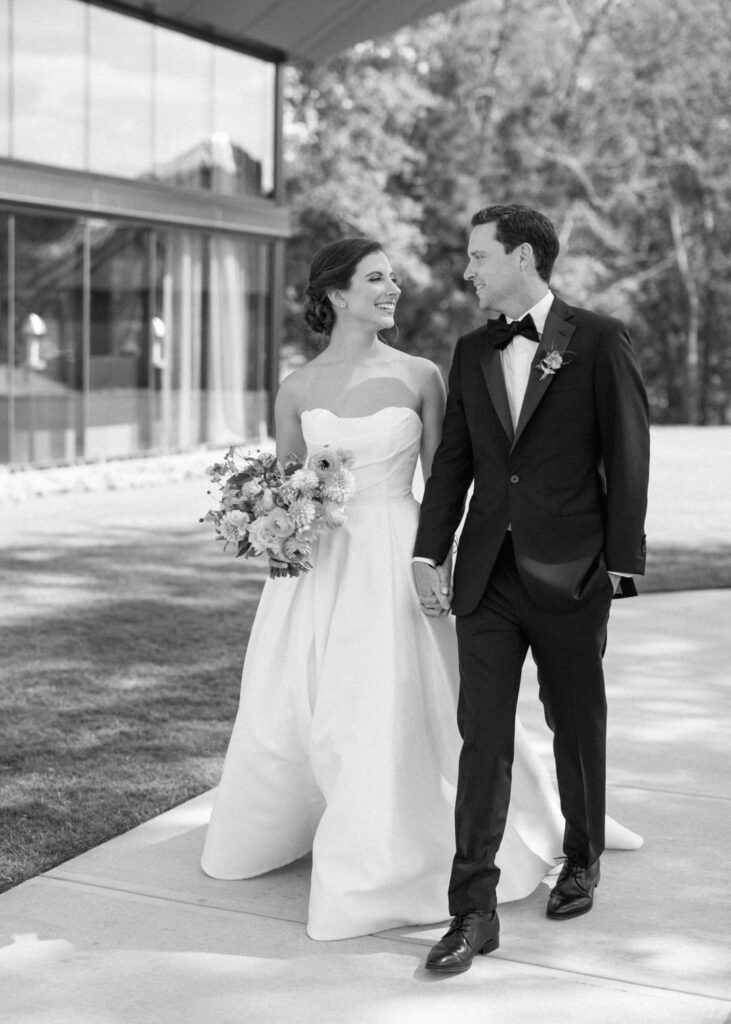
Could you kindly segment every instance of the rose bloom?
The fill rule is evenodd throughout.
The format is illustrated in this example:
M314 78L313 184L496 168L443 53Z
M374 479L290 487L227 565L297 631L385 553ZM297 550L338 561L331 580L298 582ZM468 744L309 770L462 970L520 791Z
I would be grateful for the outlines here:
M548 353L544 360L547 368L554 370L560 368L563 362L563 357L559 352L553 351Z
M278 508L273 508L266 518L269 530L273 533L276 538L282 540L292 535L295 529L295 525L292 518L284 509Z
M272 552L273 548L278 547L278 539L271 529L268 520L268 515L253 522L248 529L248 538L255 550L260 554L266 551Z
M282 546L282 552L285 559L290 562L302 563L311 557L311 541L305 539L292 536L285 540Z
M334 528L341 527L346 521L347 516L345 509L342 504L334 501L325 501L323 504L323 513L326 524L330 527Z
M307 468L312 469L315 473L319 480L323 480L339 470L341 465L339 456L336 452L329 448L323 448L317 450L310 455L307 462Z

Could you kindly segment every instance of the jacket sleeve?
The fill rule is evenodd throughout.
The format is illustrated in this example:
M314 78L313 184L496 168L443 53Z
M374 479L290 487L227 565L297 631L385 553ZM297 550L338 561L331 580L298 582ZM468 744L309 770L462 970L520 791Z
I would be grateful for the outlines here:
M462 400L461 362L463 355L462 338L455 347L448 383L448 394L441 441L434 456L431 473L426 483L413 555L417 557L434 558L439 565L446 559L463 514L465 499L473 478L473 466L472 445Z
M605 536L605 556L608 568L643 575L645 568L646 553L644 528L647 505L650 443L648 402L637 357L627 332L619 322L613 321L601 336L596 362L595 395L607 493Z

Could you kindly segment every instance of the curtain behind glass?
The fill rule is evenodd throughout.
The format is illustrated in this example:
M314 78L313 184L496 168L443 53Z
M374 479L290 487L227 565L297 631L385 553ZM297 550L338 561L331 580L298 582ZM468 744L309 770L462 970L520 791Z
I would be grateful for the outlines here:
M205 440L202 425L203 381L202 372L203 334L203 290L204 238L199 234L182 229L159 233L157 249L157 286L156 361L161 377L158 432L163 446L171 449L192 447Z
M245 399L244 395L249 328L247 312L248 277L247 273L245 243L226 238L211 238L210 243L209 285L210 325L208 360L208 437L210 441L224 443L241 440L246 436Z

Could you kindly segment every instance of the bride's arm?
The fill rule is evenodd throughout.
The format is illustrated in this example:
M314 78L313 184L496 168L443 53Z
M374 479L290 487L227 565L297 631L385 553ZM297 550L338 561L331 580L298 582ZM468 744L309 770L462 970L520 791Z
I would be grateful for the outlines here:
M430 475L434 456L441 440L443 419L446 403L446 389L440 372L434 364L429 364L429 370L420 393L421 403L419 412L422 422L422 434L420 458L424 484ZM443 615L450 609L452 597L451 575L452 567L452 552L450 551L442 565L436 567L436 573L418 560L412 563L416 587L423 610L426 615L436 617Z
M275 402L276 455L282 465L288 455L294 455L304 459L306 452L306 446L301 427L301 417L300 388L294 372L281 383Z
M424 482L428 479L430 474L434 455L441 440L442 425L446 403L446 389L440 372L434 364L430 364L430 371L427 375L420 394L421 401L420 412L422 423L422 433L420 459Z

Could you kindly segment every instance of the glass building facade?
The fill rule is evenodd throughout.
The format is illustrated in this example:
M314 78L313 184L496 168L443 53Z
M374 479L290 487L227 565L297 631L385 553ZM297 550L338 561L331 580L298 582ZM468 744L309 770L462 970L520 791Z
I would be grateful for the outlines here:
M273 61L80 0L0 0L0 463L28 465L178 450L257 437L270 425L283 239L287 232L278 166L280 66Z

